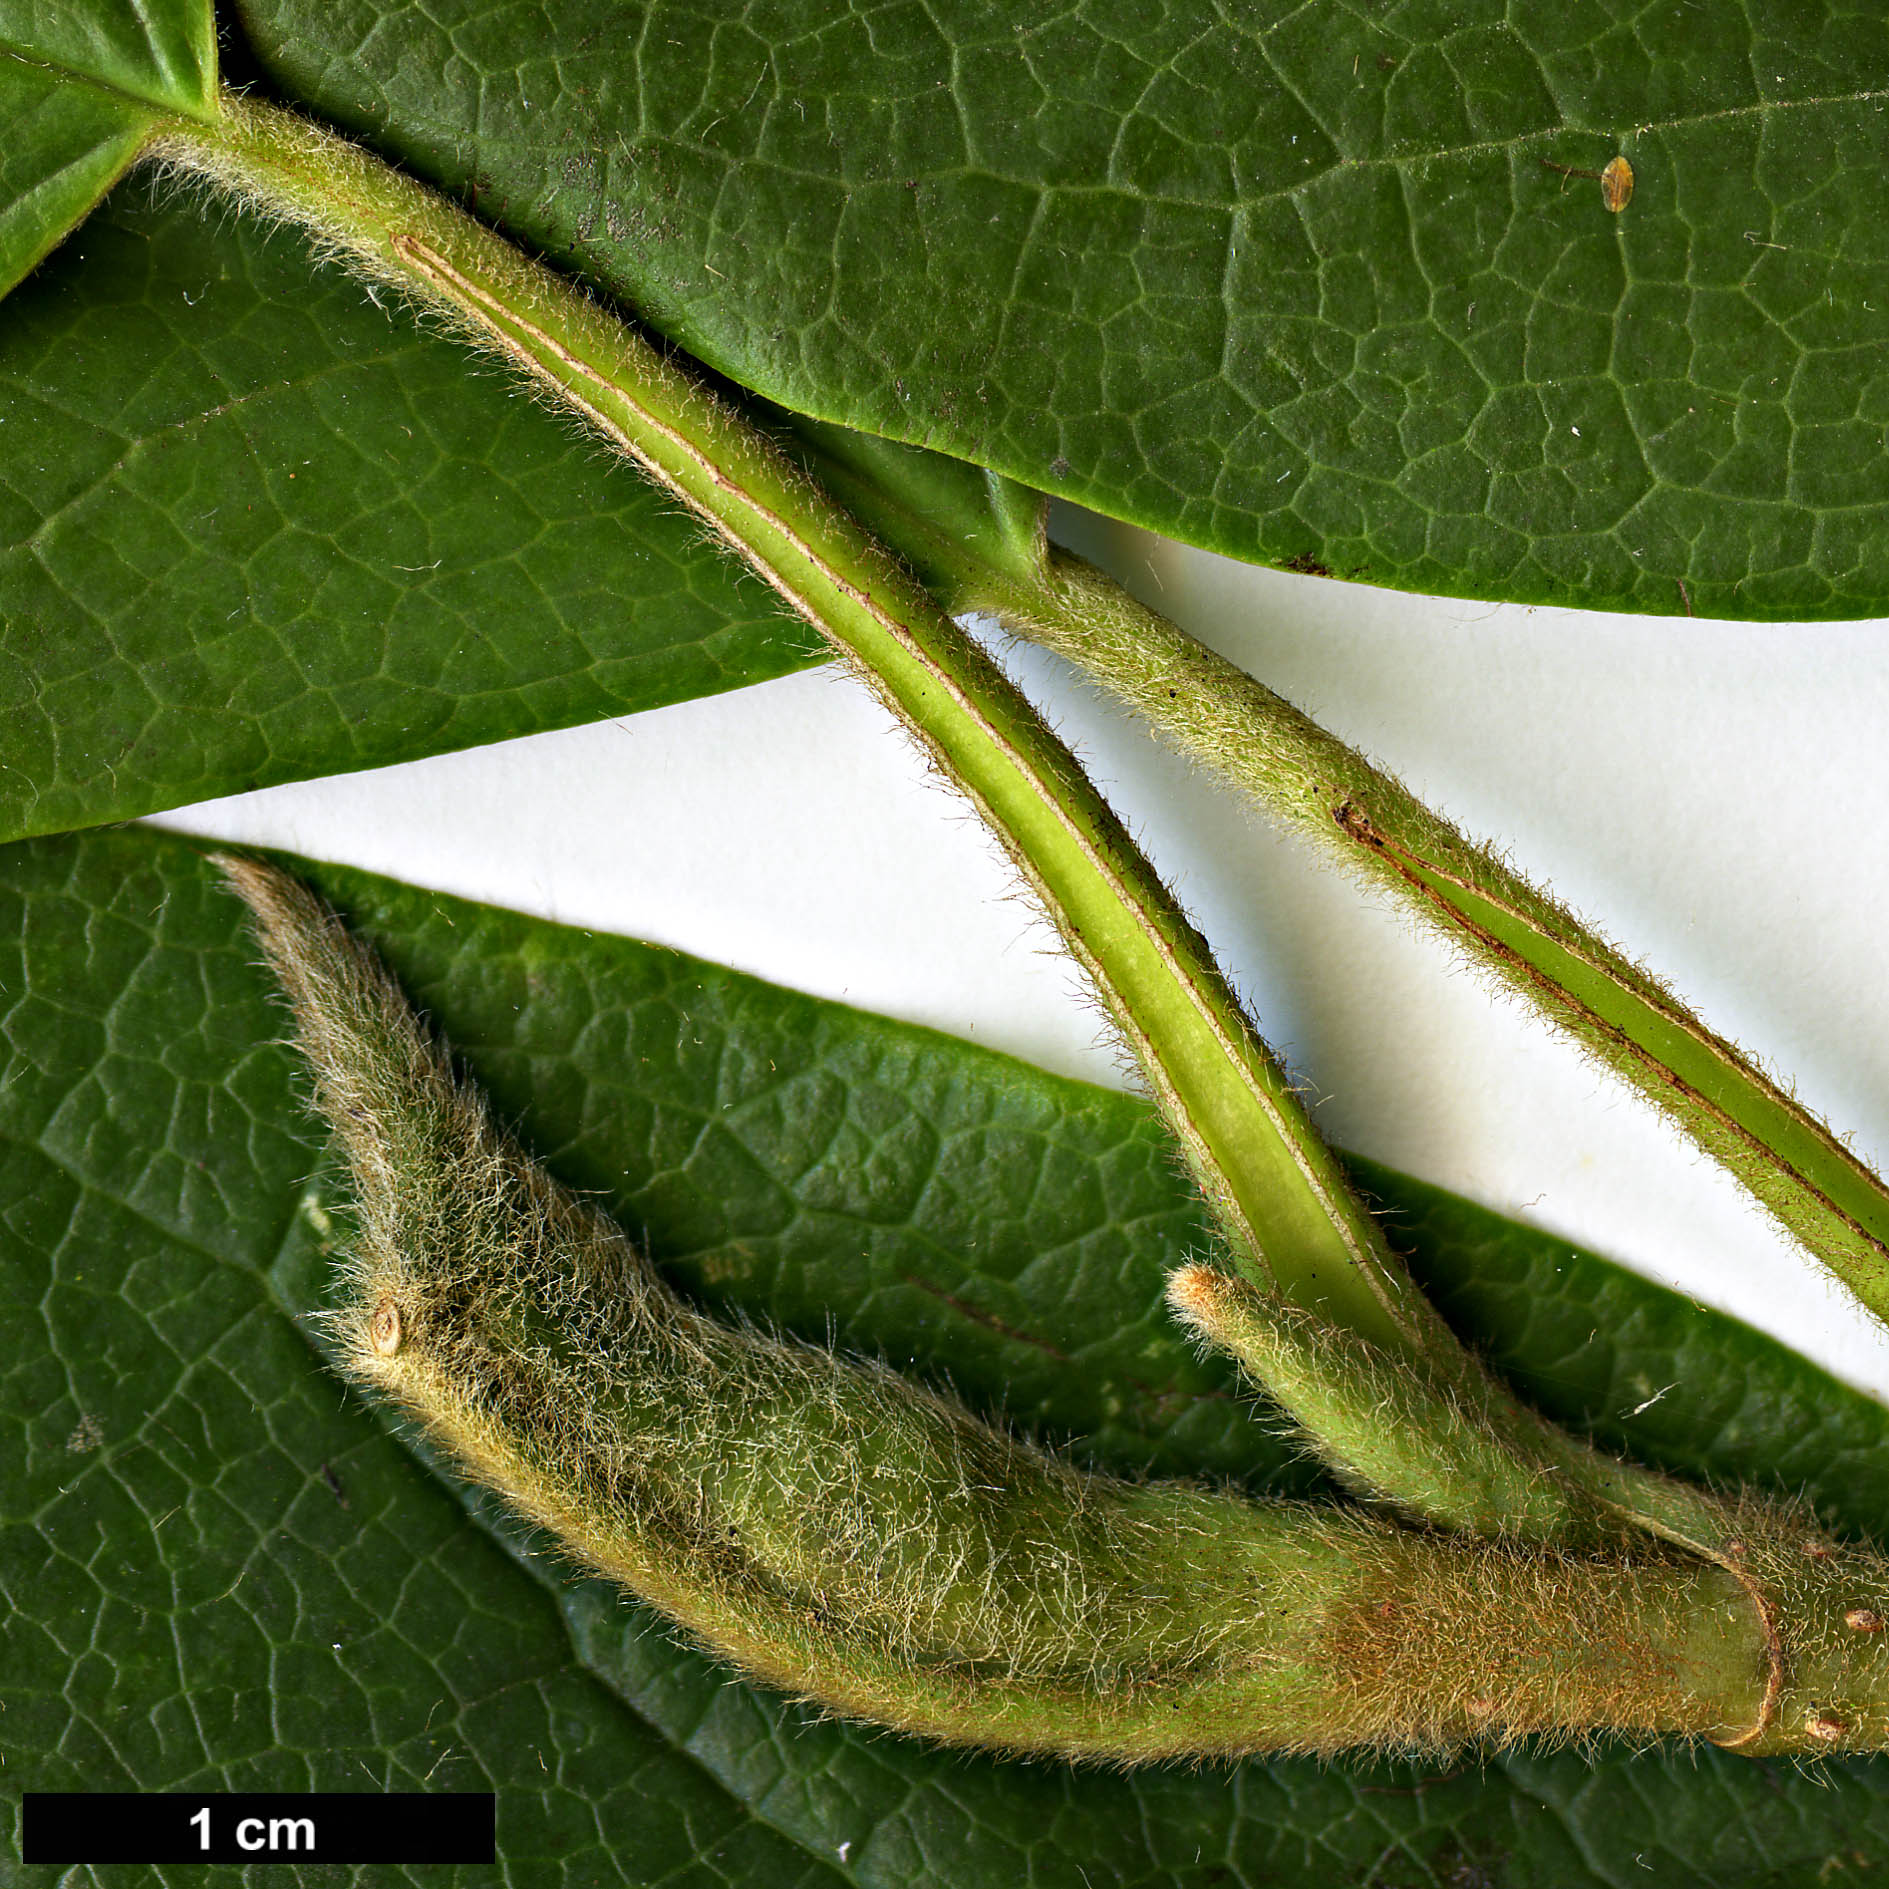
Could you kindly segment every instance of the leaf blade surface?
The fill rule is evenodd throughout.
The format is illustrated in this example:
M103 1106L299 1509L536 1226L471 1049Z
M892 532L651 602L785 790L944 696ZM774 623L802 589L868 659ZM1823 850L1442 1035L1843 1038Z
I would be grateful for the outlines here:
M215 26L209 0L0 0L0 50L36 64L78 86L114 93L162 110L206 116L213 112L218 73Z
M0 776L0 832L8 837L126 817L267 783L375 765L647 708L786 672L815 658L805 637L662 500L466 353L397 310L380 310L333 267L312 268L293 233L266 236L243 217L210 221L188 204L151 205L133 184L8 301L0 333L0 717L10 765Z
M1889 35L1881 21L1794 0L1749 13L1739 0L1700 0L1680 32L1643 37L1625 0L1571 10L1550 0L1362 11L1328 0L1227 11L1198 0L1152 12L1125 0L1019 11L976 1L840 12L811 0L756 11L734 4L414 6L403 0L240 0L239 12L275 82L614 293L720 372L797 411L942 450L1152 529L1232 555L1422 591L1656 611L1771 617L1868 615L1889 610L1889 461L1879 437L1889 266L1873 185L1889 155ZM1589 177L1617 154L1632 161L1637 188L1617 215Z
M66 88L42 72L19 61L0 57L0 121L8 130L0 150L0 297L13 288L88 212L133 161L151 120L149 115L114 99Z

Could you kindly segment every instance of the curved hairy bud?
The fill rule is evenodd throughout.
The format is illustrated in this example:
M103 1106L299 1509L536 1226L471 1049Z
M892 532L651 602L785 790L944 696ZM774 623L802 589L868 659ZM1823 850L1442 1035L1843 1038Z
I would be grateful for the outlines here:
M1426 1747L1613 1729L1802 1744L1865 1736L1854 1696L1870 1636L1818 1599L1814 1684L1835 1676L1847 1690L1819 1734L1795 1728L1749 1579L1654 1540L1593 1553L1435 1532L1336 1507L1252 1503L1206 1488L1087 1475L883 1369L710 1320L680 1302L618 1228L555 1181L499 1130L376 960L296 880L253 860L223 859L294 1008L299 1042L358 1189L360 1224L332 1334L345 1373L405 1416L587 1568L615 1579L752 1677L842 1713L954 1743L1118 1761L1276 1751ZM1754 1510L1749 1553L1881 1620L1889 1598L1877 1564L1828 1548L1792 1562L1795 1524Z

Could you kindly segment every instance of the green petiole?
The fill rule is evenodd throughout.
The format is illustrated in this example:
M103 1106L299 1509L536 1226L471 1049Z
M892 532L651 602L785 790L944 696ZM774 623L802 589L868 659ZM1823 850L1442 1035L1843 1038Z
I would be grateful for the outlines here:
M1040 542L1033 548L1015 526L1026 499L1016 490L994 496L980 476L928 454L800 421L823 475L926 577L951 610L994 614L1012 631L1062 656L1151 724L1180 752L1224 778L1329 857L1390 894L1672 1118L1876 1315L1889 1320L1889 1188L1831 1129L1731 1043L1707 1027L1660 981L1418 800L1398 781L1083 560Z
M910 575L761 433L612 315L430 192L353 146L273 107L226 96L214 122L175 121L151 154L309 229L334 253L442 314L477 344L498 353L691 508L849 662L984 815L1068 943L1141 1066L1239 1263L1256 1281L1397 1355L1448 1360L1450 1371L1474 1371L1389 1251L1193 929L1087 778L1019 692Z

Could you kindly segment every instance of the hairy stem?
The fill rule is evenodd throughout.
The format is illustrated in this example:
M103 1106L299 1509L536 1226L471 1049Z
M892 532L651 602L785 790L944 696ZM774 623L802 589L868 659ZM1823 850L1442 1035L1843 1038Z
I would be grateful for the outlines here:
M1674 1120L1880 1317L1889 1317L1889 1188L1832 1130L1739 1049L1700 1021L1672 991L1497 858L1426 808L1398 782L1077 558L1056 555L1032 607L1003 613L1020 631L1062 653L1160 729L1174 746L1230 781L1354 871L1389 891Z
M1225 1351L1292 1416L1338 1479L1364 1495L1389 1501L1441 1527L1484 1536L1550 1537L1568 1528L1569 1484L1557 1474L1556 1449L1544 1423L1533 1458L1504 1440L1515 1428L1507 1410L1489 1408L1494 1386L1441 1384L1419 1366L1392 1362L1355 1335L1330 1326L1214 1268L1193 1263L1173 1273L1167 1294L1173 1314L1205 1344Z
M1878 1317L1889 1318L1889 1187L1824 1123L1731 1043L1708 1028L1668 988L1498 858L1425 807L1401 783L1079 557L1024 539L1014 523L1024 504L1016 490L993 496L980 479L930 455L798 422L823 475L919 570L952 610L990 612L1015 633L1061 655L1155 728L1176 750L1225 779L1336 862L1387 892L1652 1102L1716 1160Z
M1255 1278L1400 1355L1433 1357L1447 1370L1474 1370L1413 1286L1309 1122L1285 1075L1253 1033L1204 944L1067 751L1013 686L916 581L762 435L631 328L439 198L355 147L274 108L227 97L214 125L177 122L153 154L313 233L332 253L447 317L458 331L498 354L692 509L851 663L987 820L1067 941L1138 1060L1239 1263Z

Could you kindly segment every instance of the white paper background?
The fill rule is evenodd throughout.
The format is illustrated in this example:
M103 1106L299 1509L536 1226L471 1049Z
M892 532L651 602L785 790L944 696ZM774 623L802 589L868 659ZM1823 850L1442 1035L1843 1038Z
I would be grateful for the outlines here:
M1471 833L1493 840L1778 1072L1875 1162L1889 1155L1889 998L1880 969L1889 901L1889 672L1882 625L1763 626L1524 609L1419 598L1244 567L1062 511L1055 528L1159 607L1382 763ZM816 672L663 711L405 766L259 792L168 814L163 825L335 859L563 921L660 940L806 990L942 1028L1102 1083L1123 1081L1096 1016L973 818L921 768L863 690L831 672ZM1034 651L1006 658L1072 740L1216 945L1273 1042L1320 1099L1317 1119L1340 1142L1563 1234L1774 1332L1855 1384L1889 1393L1889 1342L1645 1107L1378 900L1314 864Z

